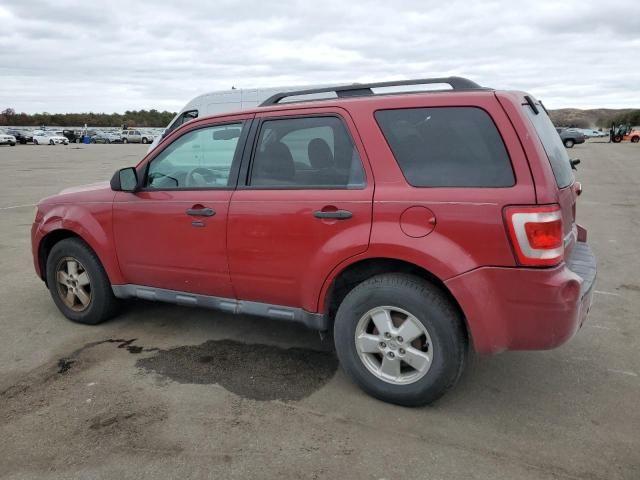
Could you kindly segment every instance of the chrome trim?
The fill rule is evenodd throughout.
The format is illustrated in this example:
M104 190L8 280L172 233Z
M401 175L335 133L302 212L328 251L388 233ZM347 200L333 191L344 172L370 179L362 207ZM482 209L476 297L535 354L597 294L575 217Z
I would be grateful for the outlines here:
M112 286L113 293L118 298L138 298L151 301L158 301L187 306L195 306L218 310L234 314L243 314L260 316L274 319L290 321L301 323L314 330L324 331L328 330L328 319L326 314L308 312L301 308L269 304L265 303L211 296L131 284Z

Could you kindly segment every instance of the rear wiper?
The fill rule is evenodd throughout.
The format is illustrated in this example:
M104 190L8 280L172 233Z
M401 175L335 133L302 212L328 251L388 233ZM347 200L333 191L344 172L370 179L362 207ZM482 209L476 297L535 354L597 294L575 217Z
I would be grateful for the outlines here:
M576 166L581 163L580 159L570 159L571 168L574 170L577 170Z

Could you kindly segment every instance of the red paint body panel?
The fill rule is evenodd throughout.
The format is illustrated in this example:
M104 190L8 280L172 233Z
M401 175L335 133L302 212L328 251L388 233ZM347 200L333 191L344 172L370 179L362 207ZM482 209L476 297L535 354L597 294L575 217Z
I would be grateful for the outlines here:
M592 291L580 298L581 278L564 264L550 269L540 269L484 267L461 275L444 282L462 308L470 328L475 349L479 353L492 354L507 350L542 350L554 348L568 341L582 324L591 304Z
M113 203L113 229L118 258L122 272L128 283L201 294L233 298L227 260L226 243L227 216L232 190L197 190L193 191L146 191L135 193L118 192ZM216 214L211 217L194 217L186 214L186 210L198 205L215 210ZM201 221L202 227L191 226L194 221Z
M84 239L100 258L110 281L114 284L125 283L117 260L112 231L112 203L115 193L110 188L108 183L101 183L83 187L68 189L55 196L46 198L39 203L36 221L32 226L32 252L37 274L41 276L38 254L42 239L48 234L57 230L68 230Z

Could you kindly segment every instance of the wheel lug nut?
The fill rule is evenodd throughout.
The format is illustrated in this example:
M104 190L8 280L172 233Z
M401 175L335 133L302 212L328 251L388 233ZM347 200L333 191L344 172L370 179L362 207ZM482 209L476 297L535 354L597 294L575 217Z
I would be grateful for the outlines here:
M402 355L404 355L405 354L405 350L401 348L399 350L399 354Z
M385 332L384 335L385 338L391 338L391 336L389 332Z
M389 352L388 355L389 358L393 359L395 356L396 355L392 352Z
M402 336L398 336L397 338L398 342L402 343L403 342L403 338Z
M386 343L384 342L380 342L379 344L380 348L386 348Z

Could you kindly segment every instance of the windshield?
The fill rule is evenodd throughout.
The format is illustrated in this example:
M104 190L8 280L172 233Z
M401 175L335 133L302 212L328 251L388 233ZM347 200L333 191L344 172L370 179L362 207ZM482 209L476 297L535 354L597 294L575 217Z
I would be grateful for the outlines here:
M539 106L537 115L527 104L523 106L528 117L532 123L542 144L550 162L557 184L559 188L564 188L572 184L574 180L570 159L559 135L545 110L539 102L535 103Z

